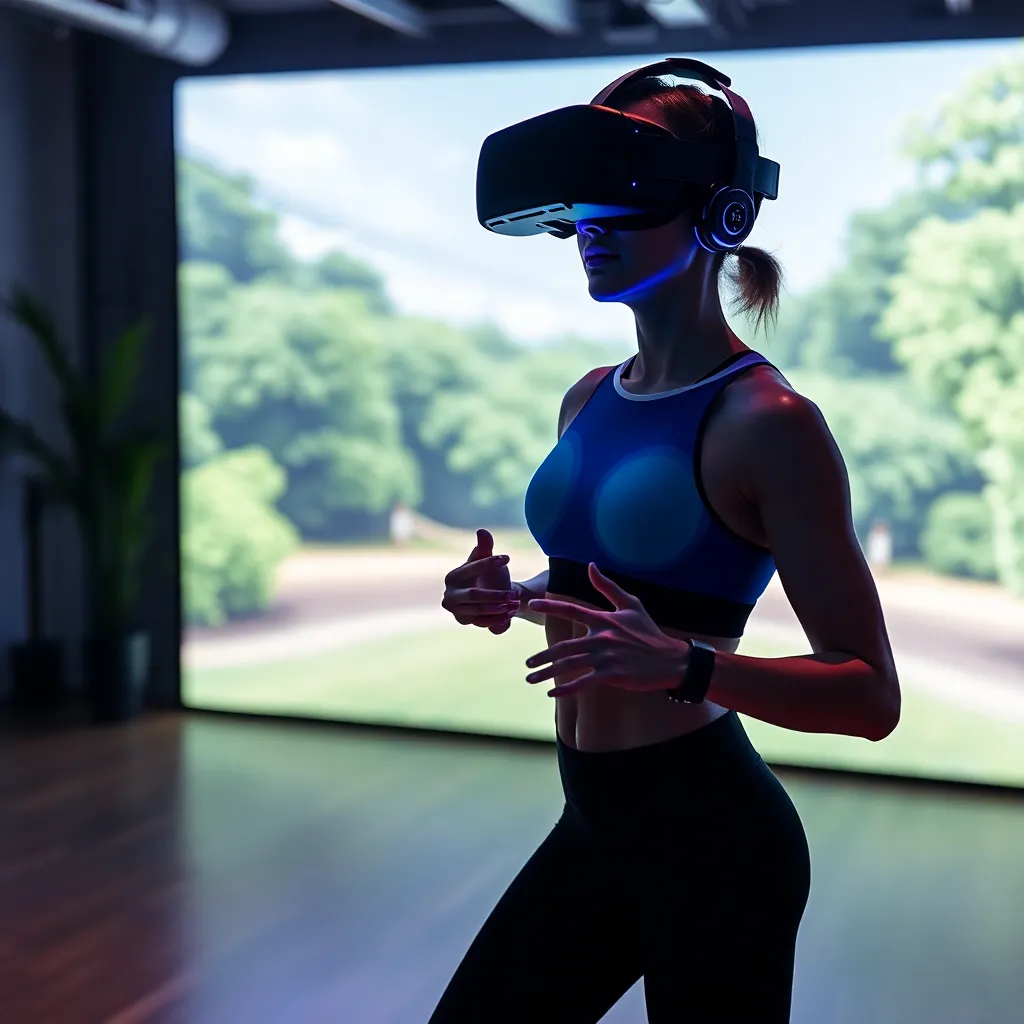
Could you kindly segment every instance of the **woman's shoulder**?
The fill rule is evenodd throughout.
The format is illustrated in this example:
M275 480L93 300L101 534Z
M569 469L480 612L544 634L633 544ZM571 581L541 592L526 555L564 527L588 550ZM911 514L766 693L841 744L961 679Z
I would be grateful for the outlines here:
M591 370L576 382L568 389L563 398L559 415L558 432L559 437L590 399L600 383L608 374L617 368L617 365L598 367Z
M769 363L755 366L732 382L722 393L722 401L709 427L708 440L714 435L717 443L733 453L765 458L769 450L786 457L796 457L807 449L819 449L823 443L830 447L831 436L823 417L815 403L795 389L778 368Z
M722 393L721 412L745 420L771 414L773 410L788 409L805 404L814 405L795 389L776 366L769 362L755 364L732 380Z

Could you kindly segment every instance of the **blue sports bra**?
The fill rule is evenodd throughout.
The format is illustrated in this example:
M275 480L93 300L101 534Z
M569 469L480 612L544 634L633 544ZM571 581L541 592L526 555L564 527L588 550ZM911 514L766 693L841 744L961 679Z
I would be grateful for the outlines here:
M631 394L620 383L627 361L607 373L532 478L524 498L527 526L549 559L549 591L608 609L612 605L591 585L586 567L591 560L608 576L637 596L658 625L705 635L740 638L750 613L776 570L771 552L736 535L711 509L700 479L700 452L702 436L714 402L729 382L756 365L769 364L759 353L748 351L737 354L693 385L648 395Z

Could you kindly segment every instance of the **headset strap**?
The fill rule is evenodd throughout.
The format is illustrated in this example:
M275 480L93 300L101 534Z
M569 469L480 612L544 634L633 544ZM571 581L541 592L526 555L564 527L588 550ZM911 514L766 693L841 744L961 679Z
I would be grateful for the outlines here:
M633 80L671 73L678 77L699 81L723 94L731 110L735 133L736 164L733 176L733 186L745 189L750 195L759 193L773 200L777 197L779 165L758 155L755 124L748 105L742 97L731 89L731 79L709 65L691 58L670 57L629 72L607 86L592 99L591 105L605 106L618 90Z

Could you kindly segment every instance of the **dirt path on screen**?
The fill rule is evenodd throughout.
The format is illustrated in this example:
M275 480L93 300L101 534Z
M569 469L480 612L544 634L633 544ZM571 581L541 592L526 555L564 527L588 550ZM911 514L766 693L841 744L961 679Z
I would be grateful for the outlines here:
M266 615L216 628L188 629L185 642L190 660L204 660L203 652L222 647L222 665L230 647L244 653L245 641L259 639L261 646L274 641L289 647L312 629L321 633L337 626L339 646L348 646L346 623L351 627L392 616L405 623L428 622L444 620L439 607L445 573L461 560L452 553L359 549L349 550L305 551L292 557L280 568L275 605ZM908 572L876 579L896 655L936 662L956 671L1024 688L1024 601L1015 600L999 587ZM803 632L776 577L760 601L750 621L750 631L762 626L776 635L789 635L799 642ZM528 578L543 568L545 560L534 551L511 551L513 578Z

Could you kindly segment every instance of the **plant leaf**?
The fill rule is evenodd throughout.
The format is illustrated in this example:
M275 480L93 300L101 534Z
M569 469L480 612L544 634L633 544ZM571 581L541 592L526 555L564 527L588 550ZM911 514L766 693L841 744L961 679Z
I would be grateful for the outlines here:
M111 347L108 362L102 375L98 404L98 418L101 429L109 428L123 411L137 381L141 363L142 345L148 333L148 326L143 322L124 330Z
M72 472L67 460L41 438L31 425L15 418L5 411L0 410L0 456L8 451L19 451L36 461L46 472L56 493L68 500L72 490Z
M71 365L57 337L56 327L50 315L43 305L33 297L29 291L22 286L14 284L7 298L2 300L2 305L13 319L29 332L39 346L51 371L66 394L74 397L76 405L88 404L87 393L83 382Z
M69 435L83 468L89 463L95 446L96 428L96 408L89 389L83 378L72 366L58 339L56 327L45 307L23 286L14 284L6 298L0 299L0 304L12 318L28 332L38 346L62 393L61 406Z
M98 552L100 573L103 580L101 613L112 623L122 622L129 612L139 585L139 563L150 535L152 524L147 505L156 468L170 447L153 432L144 432L108 444L103 452L99 519L97 523L99 545Z

